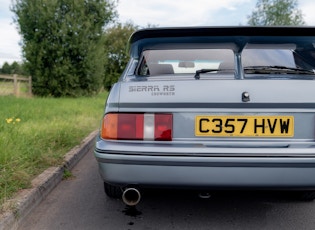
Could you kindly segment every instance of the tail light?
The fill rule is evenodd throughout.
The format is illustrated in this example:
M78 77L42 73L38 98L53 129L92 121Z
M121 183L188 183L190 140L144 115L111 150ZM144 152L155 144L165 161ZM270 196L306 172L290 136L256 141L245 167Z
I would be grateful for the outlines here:
M132 140L145 140L168 141L172 141L172 133L173 119L172 114L146 114L140 113L109 113L104 116L102 125L101 134L102 139Z

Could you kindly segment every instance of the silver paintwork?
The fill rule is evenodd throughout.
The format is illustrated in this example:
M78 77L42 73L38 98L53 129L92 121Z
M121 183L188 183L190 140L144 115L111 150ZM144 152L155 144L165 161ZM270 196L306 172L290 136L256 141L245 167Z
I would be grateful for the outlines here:
M162 47L173 47L169 42L180 41L181 37L171 38L140 38L131 44L131 58L125 72L113 87L108 98L104 113L118 112L173 113L173 140L169 142L151 142L145 133L145 141L118 141L98 139L96 143L95 154L99 164L100 173L105 182L124 187L129 185L148 186L227 188L272 188L315 189L315 131L315 79L296 78L293 74L280 79L271 78L276 76L270 76L260 75L265 79L253 79L247 78L243 70L241 57L242 49L237 48L242 42L235 46L231 43L234 39L232 35L225 38L227 45L234 48L235 62L235 73L229 74L218 73L212 79L202 74L200 80L195 80L193 75L182 74L177 76L167 75L152 77L140 77L135 74L136 67L140 60L142 49L161 47L165 39L168 43ZM295 135L291 138L248 138L226 137L222 138L204 137L196 137L194 132L194 120L196 115L293 115L295 119ZM296 35L289 37L291 30L284 30L289 34L283 43L288 44L294 43L294 38L302 40ZM270 44L274 38L279 42L282 38L267 36L265 40ZM202 42L199 48L205 43L206 37L192 38ZM177 46L187 46L188 39L183 35L184 43ZM149 122L152 118L149 113L145 118ZM249 95L248 100L244 101L245 92ZM315 36L306 38L315 42ZM191 47L196 47L196 40ZM248 33L246 39L250 40ZM214 38L209 35L209 40ZM150 30L144 34L150 34Z

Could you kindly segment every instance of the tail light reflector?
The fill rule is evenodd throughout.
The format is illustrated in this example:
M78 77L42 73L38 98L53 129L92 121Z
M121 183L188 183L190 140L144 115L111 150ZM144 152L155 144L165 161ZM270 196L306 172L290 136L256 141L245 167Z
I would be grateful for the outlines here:
M168 141L172 141L172 120L173 122L172 114L154 114L132 113L109 113L104 116L102 126L101 133L101 137L104 139L132 140L145 140Z
M168 114L155 114L155 132L154 136L155 140L160 140L171 141L172 139L172 115Z

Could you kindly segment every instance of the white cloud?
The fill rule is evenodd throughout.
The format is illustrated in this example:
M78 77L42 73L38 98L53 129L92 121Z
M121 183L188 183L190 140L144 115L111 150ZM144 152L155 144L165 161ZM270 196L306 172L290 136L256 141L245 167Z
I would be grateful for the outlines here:
M229 18L229 14L225 14L225 22L220 22L216 21L216 16L218 12L223 11L226 13L230 11L234 11L238 10L240 14L244 14L244 10L247 10L247 6L254 0L222 0L218 1L200 0L184 0L178 1L160 0L156 1L142 0L133 1L127 0L120 0L118 7L119 16L122 22L127 21L130 19L136 24L141 26L145 26L148 24L152 24L162 26L192 26L209 25L222 23L223 24L237 25L241 22L236 21L232 18Z
M132 21L137 25L144 27L150 24L164 27L167 26L200 26L241 25L246 25L248 15L250 15L258 0L180 0L176 1L164 0L120 0L117 8L121 22ZM19 46L20 38L12 19L14 15L10 10L11 0L0 0L0 29L1 33L0 40L0 68L4 61L12 62L21 60L21 47ZM314 15L315 4L314 0L299 0L299 7L302 11L307 25L315 25L315 13Z
M306 22L307 25L310 26L315 26L315 13L314 15L315 4L314 0L302 0L304 1L299 1L299 10L300 8L302 12L304 17L303 17Z
M0 29L1 33L0 40L0 68L4 64L2 63L7 62L11 63L15 61L21 61L21 49L19 45L20 39L21 41L20 36L17 31L16 26L13 22L13 18L14 14L10 11L11 0L0 0Z
M8 19L0 19L1 36L0 37L0 67L2 66L5 61L11 63L14 61L20 61L21 59L21 47L19 46L20 40L20 36L17 31L16 27L12 22L12 20Z

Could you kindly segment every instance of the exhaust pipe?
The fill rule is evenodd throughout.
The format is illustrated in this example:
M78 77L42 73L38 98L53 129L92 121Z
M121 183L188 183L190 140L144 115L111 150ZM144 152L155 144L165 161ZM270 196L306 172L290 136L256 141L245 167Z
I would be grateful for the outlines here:
M134 188L128 188L126 189L125 189L122 195L122 199L125 204L129 206L133 206L137 205L140 201L141 197L140 191L138 189Z
M211 194L207 192L201 192L198 194L199 198L204 199L209 199L211 196Z

